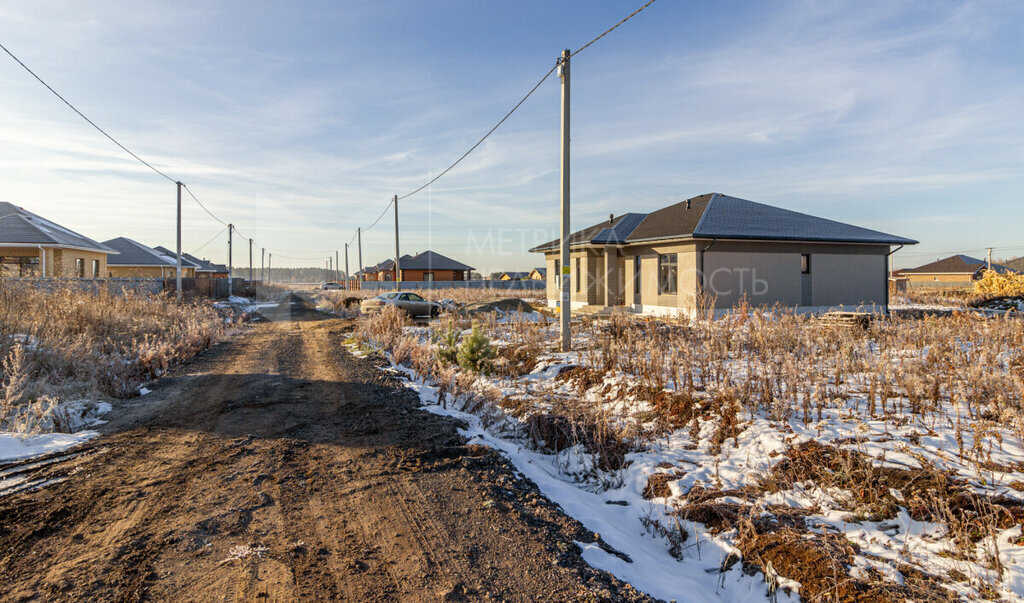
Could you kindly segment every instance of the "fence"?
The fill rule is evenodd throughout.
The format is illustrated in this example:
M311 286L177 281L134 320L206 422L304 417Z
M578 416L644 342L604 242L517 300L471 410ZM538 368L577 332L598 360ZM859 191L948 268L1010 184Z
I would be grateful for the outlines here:
M55 278L43 277L41 278L6 278L4 282L18 283L20 285L28 285L49 291L56 288L69 287L74 287L81 290L95 293L105 288L112 294L120 294L127 292L138 294L160 294L164 289L164 285L161 280L153 278Z
M507 281L495 280L482 280L480 281L401 281L399 284L402 289L438 289L457 288L532 291L545 291L547 282L540 280L511 280ZM363 281L358 283L358 287L365 290L380 290L384 291L396 289L396 281Z

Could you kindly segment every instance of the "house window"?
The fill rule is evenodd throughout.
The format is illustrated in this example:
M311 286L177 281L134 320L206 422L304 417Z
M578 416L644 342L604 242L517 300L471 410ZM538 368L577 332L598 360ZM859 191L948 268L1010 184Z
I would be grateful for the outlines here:
M555 259L554 262L554 270L553 277L556 290L561 288L561 281L560 260Z
M100 263L98 259L93 259L91 263L92 269L91 273L92 277L96 278L100 276Z
M662 254L658 256L659 294L677 294L677 254Z
M580 292L581 288L581 272L582 274L581 265L581 258L577 256L576 261L576 271L575 288L576 292Z
M801 254L801 274L810 274L811 261L810 254Z
M15 257L7 256L5 257L0 257L0 276L7 277L35 277L40 276L40 261L38 257Z
M634 295L641 295L641 286L642 281L641 276L641 265L642 265L640 256L634 256L634 277L633 281L634 287Z
M76 275L80 278L84 278L85 274L84 265L84 258L75 258L75 271Z
M430 282L434 281L434 272L424 272L423 275L423 280L426 281Z

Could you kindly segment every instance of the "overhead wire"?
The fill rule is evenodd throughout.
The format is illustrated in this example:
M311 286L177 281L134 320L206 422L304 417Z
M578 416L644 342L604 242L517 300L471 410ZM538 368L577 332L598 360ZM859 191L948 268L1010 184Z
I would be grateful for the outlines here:
M222 229L215 235L200 247L191 252L191 255L196 255L200 251L211 243L223 234L226 229L227 231L227 226Z
M610 28L580 48L570 54L570 58L578 54L626 22L652 4L656 0L649 0L648 2Z
M1 43L0 48L6 53L30 74L90 125L119 147L138 161L159 175L172 182L177 182L176 180L143 159L113 137L85 115L39 76Z

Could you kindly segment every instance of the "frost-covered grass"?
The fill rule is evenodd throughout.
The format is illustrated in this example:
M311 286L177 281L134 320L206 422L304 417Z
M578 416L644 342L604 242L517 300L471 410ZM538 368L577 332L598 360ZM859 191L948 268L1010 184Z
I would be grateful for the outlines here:
M23 283L0 282L0 432L34 433L75 431L96 420L109 406L108 401L136 396L142 383L164 373L172 365L210 346L226 330L226 321L206 301L177 305L171 297L130 294L112 295L107 292L86 292L70 286L44 291Z
M1024 412L1024 321L963 314L938 319L875 321L867 331L828 327L808 317L741 309L726 318L671 322L620 316L574 324L574 353L556 352L553 324L489 319L480 324L495 351L478 373L453 360L452 346L469 336L469 321L449 317L430 327L412 327L397 314L383 314L366 322L360 338L385 349L434 411L472 415L477 436L508 452L544 491L613 546L634 558L634 564L590 546L583 550L588 559L662 598L742 600L764 598L773 582L809 600L932 600L1024 597Z

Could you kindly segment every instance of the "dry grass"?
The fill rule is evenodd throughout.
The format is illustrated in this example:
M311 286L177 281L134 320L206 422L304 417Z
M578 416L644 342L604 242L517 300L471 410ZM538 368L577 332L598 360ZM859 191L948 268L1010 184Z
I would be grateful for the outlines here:
M37 414L62 402L79 399L116 399L134 396L140 384L165 372L171 365L208 347L225 332L225 321L206 303L176 305L167 295L154 296L84 292L74 287L61 287L44 292L29 285L0 281L0 406L0 429L25 424L25 409L34 408ZM52 426L59 430L62 426L58 421Z

